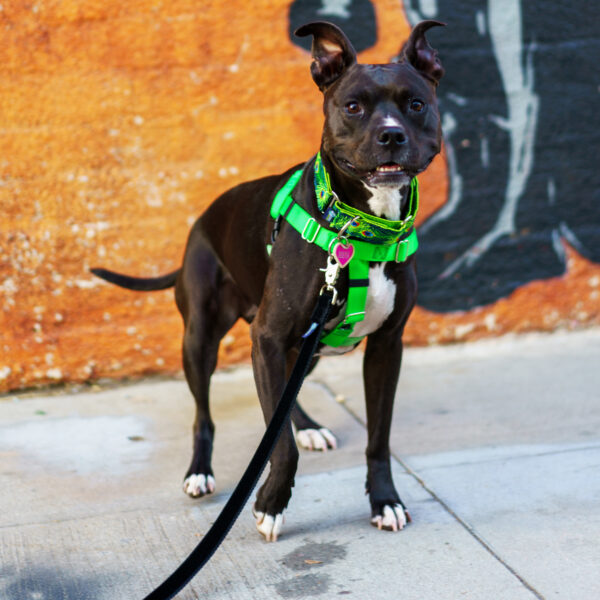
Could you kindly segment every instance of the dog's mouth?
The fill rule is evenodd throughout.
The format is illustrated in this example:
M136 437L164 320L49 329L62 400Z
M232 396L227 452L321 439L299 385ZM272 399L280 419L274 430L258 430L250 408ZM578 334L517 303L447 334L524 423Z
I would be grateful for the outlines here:
M373 168L364 170L359 169L344 158L341 162L345 168L355 176L359 178L369 185L379 185L383 184L392 185L405 183L406 179L412 177L413 173L404 165L394 162L387 162L380 164Z
M393 162L389 162L378 166L368 173L373 175L378 174L397 174L406 173L405 168L401 165Z

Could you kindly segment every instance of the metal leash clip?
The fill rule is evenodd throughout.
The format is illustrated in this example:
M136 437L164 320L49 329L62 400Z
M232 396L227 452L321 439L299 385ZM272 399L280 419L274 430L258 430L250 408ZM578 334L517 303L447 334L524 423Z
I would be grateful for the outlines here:
M327 260L327 266L319 270L325 273L325 282L320 291L321 296L325 290L332 292L331 304L334 305L336 302L338 293L335 284L337 281L341 267L339 263L334 257L333 255L329 254Z

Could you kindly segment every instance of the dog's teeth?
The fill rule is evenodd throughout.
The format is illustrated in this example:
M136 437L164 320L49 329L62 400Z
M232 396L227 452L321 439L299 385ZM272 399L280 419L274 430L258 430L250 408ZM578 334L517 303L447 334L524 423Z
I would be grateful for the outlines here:
M379 172L398 172L402 171L402 167L399 165L380 165L382 166L378 166L376 170Z

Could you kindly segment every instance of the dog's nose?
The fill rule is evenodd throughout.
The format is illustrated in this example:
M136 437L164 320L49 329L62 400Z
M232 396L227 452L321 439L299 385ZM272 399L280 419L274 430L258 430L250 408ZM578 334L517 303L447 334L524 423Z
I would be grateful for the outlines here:
M380 130L377 136L377 143L383 146L391 147L394 146L401 146L407 142L407 138L404 130L398 126L394 126L392 127L385 127Z

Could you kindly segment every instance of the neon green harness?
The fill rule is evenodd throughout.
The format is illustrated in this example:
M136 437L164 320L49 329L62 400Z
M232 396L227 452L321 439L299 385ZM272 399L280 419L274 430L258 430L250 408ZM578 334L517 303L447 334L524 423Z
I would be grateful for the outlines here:
M418 243L414 222L418 207L418 183L416 178L412 178L408 214L403 221L391 221L373 216L342 203L332 191L328 174L324 168L319 153L315 160L315 190L319 208L333 230L320 225L310 214L294 201L291 194L302 174L302 169L295 172L275 196L269 213L273 219L284 218L301 236L304 240L320 247L332 257L332 249L339 243L353 246L353 253L348 263L349 275L349 288L344 319L330 332L324 334L320 342L332 347L351 346L361 341L364 336L352 336L355 325L364 319L369 279L369 262L403 262L418 249Z

